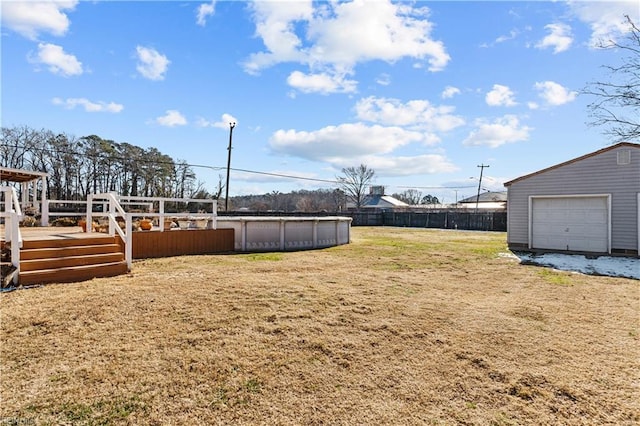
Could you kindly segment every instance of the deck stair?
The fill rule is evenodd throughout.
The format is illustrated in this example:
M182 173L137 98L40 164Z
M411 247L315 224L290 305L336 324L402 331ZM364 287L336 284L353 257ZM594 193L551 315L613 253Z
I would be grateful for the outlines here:
M109 277L127 273L128 269L123 250L116 237L105 235L97 235L93 234L82 238L54 238L31 240L24 240L20 253L20 262L19 285L27 285L83 281L98 277Z

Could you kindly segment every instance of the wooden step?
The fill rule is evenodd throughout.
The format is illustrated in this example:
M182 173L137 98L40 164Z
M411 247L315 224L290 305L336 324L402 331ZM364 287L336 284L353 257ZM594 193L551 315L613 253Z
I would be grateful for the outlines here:
M124 261L124 255L120 252L113 252L111 253L103 253L87 255L58 257L40 258L29 260L20 260L20 271L22 272L38 270L42 270L72 267L76 266L95 265L103 263L110 263Z
M122 252L119 244L99 244L97 245L88 245L64 247L57 247L26 249L23 248L20 253L20 257L21 261L59 257L82 256Z
M52 283L64 283L88 280L99 277L108 277L120 275L127 273L128 269L126 261L98 264L100 265L88 265L31 271L21 271L19 275L19 281L20 285L30 285Z
M81 235L55 235L39 239L24 239L20 254L20 262L19 285L29 285L61 282L74 282L88 280L98 277L108 277L128 273L128 268L124 256L123 247L119 242L118 237L98 234L85 234Z
M22 250L30 249L53 248L70 247L94 245L113 244L117 244L116 237L106 235L102 236L92 236L81 238L56 238L32 240L23 240Z

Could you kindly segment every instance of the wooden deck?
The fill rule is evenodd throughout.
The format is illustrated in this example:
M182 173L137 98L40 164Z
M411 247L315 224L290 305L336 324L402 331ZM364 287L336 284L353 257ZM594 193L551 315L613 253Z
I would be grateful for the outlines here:
M234 251L234 229L226 229L211 230L205 229L195 229L183 230L175 229L170 231L161 232L157 231L138 231L132 233L133 249L133 258L137 259L194 254L208 254ZM96 232L85 232L79 227L21 227L20 229L23 241L58 241L103 238L114 238L104 233ZM0 242L4 245L4 226L0 224Z
M106 234L93 232L91 233L86 233L78 226L71 227L20 227L20 231L24 240L61 239L70 239L87 238L97 236L107 236ZM0 240L4 242L4 225L0 224Z
M97 277L111 276L126 273L128 269L124 256L125 250L124 244L119 237L97 232L85 232L79 227L25 227L20 229L23 241L23 245L20 251L20 263L19 284L23 285L40 283L81 281ZM132 245L132 258L136 259L231 252L234 250L234 229L190 229L189 230L147 231L139 231L131 233ZM5 249L3 225L0 225L0 248Z

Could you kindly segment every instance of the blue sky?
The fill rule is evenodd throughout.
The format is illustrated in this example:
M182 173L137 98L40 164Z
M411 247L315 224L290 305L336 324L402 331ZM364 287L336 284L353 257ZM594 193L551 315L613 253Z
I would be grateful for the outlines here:
M587 97L578 94L587 83L604 77L602 65L620 62L621 52L594 48L598 42L624 38L626 13L637 23L640 15L638 2L464 2L454 1L420 2L356 1L352 2L270 1L247 2L145 1L66 2L2 1L2 127L27 126L82 136L95 134L105 139L156 148L178 160L208 167L193 167L198 177L211 192L226 169L229 122L237 122L233 135L232 168L307 178L291 179L238 171L231 172L230 195L336 187L330 183L344 168L365 164L376 171L376 184L387 186L387 194L413 188L449 203L476 193L481 163L485 165L482 188L503 191L503 182L609 145L599 128L588 127Z

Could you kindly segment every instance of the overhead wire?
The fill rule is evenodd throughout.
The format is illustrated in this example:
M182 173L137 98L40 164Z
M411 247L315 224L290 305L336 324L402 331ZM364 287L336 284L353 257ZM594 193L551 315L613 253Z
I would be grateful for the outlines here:
M269 172L238 168L230 168L231 171L275 177L286 179L309 181L326 183L338 185L340 183L338 179L331 180L327 179L316 178L280 173ZM185 163L179 161L165 161L157 159L151 159L142 157L136 159L136 162L140 162L171 165L184 165L190 167L204 168L212 170L226 170L226 167L220 166L212 166L199 164ZM55 150L48 148L36 147L32 147L28 150L35 150L58 155L63 154L80 155L91 158L99 158L100 154L90 155L71 150ZM439 189L443 190L450 189L460 189L469 188L475 186L405 186L393 185L393 187L411 189ZM0 146L12 148L19 148L28 149L20 145L13 145L5 143L0 143ZM118 156L112 155L110 158L121 161L129 159L124 156Z

